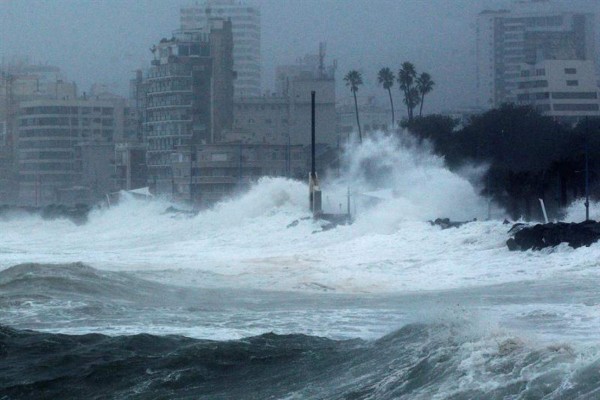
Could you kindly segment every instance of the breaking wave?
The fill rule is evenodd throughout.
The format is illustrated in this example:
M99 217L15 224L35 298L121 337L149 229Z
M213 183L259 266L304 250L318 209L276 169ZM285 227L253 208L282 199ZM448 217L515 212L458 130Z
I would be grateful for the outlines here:
M597 374L600 360L595 350L578 351L566 345L535 346L512 336L479 336L468 327L458 324L411 324L376 341L347 340L339 341L304 335L278 335L270 333L235 341L215 342L175 336L160 337L145 335L111 337L97 334L72 336L16 330L0 326L0 395L10 398L88 398L92 392L92 398L163 398L260 399L271 398L302 399L429 399L525 398L568 399L596 398L600 390Z

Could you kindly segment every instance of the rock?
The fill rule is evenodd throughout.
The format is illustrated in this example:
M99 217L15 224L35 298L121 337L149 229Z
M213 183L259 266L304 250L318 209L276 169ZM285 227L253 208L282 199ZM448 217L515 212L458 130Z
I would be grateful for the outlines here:
M457 228L461 226L470 222L476 221L476 219L475 219L471 221L452 221L448 218L438 218L434 221L429 221L429 223L433 226L439 226L443 229L453 228Z
M549 247L554 247L562 243L566 243L570 246L574 248L585 246L589 246L600 239L600 223L593 221L587 221L579 223L557 223L539 224L532 226L527 226L523 224L515 224L508 233L514 234L512 238L508 239L506 243L510 251L521 250L538 250Z
M286 226L288 227L286 228L289 228L297 226L299 224L299 220L295 220Z

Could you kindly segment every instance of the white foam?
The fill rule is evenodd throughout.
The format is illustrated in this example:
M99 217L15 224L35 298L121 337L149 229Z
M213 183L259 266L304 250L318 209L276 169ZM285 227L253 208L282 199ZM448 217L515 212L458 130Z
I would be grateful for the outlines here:
M134 271L157 271L156 279L174 279L180 283L211 287L223 286L283 290L318 290L331 289L341 292L397 292L464 287L539 278L566 272L583 275L596 273L592 260L597 259L599 245L575 251L566 247L544 252L510 253L505 246L508 227L496 221L470 223L458 229L441 230L428 224L425 220L440 217L465 220L487 215L488 201L479 196L472 183L475 168L470 170L467 177L450 172L439 157L432 155L427 148L405 139L400 140L380 135L364 141L363 145L350 147L346 159L347 175L324 181L322 186L332 205L343 201L349 183L354 193L386 189L393 194L392 198L375 204L360 202L355 224L319 233L320 227L315 221L302 219L308 216L308 191L305 183L281 178L263 178L246 193L224 202L192 218L177 217L163 212L170 204L160 200L149 202L130 199L110 209L93 211L87 225L77 226L65 220L44 221L36 217L25 217L1 221L0 269L22 262L86 262L99 269ZM287 228L288 223L298 219L297 227ZM365 166L376 174L365 174Z

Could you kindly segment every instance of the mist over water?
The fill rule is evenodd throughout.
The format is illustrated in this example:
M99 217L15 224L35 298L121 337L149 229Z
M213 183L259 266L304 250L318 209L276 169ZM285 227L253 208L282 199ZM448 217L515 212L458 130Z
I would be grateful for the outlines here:
M164 200L141 201L128 197L115 207L93 210L86 224L78 226L67 220L47 221L32 215L13 215L0 220L0 305L1 309L0 345L24 355L14 371L0 361L0 388L0 394L36 396L42 390L60 392L60 387L49 384L20 385L19 374L42 380L52 378L36 367L49 351L43 343L53 343L53 351L81 366L93 376L101 376L114 356L122 361L122 384L103 385L106 395L136 396L143 392L174 398L203 394L211 398L260 398L432 398L473 398L513 396L517 398L592 398L597 391L598 342L600 335L598 244L576 250L563 246L538 252L509 252L506 246L510 225L487 219L489 200L478 195L478 179L484 167L472 166L454 174L426 146L405 138L378 134L348 148L340 177L335 170L321 180L324 204L331 211L345 210L347 190L350 186L352 210L356 209L355 224L324 231L320 223L309 217L307 183L280 178L263 178L246 191L194 216L165 212L171 204ZM55 365L53 371L83 393L96 385L67 364ZM427 222L438 217L476 221L445 231ZM573 204L566 217L577 220L582 206ZM69 338L58 334L84 334L93 332L110 335ZM142 370L132 354L147 357ZM287 375L316 370L292 381ZM218 386L224 375L232 379L228 387ZM168 334L182 335L200 340L162 337ZM101 364L94 363L94 354L106 354ZM26 333L19 329L34 329L42 333ZM229 365L230 375L217 366ZM24 343L36 343L26 353ZM493 216L504 214L493 206ZM127 345L134 353L121 353ZM162 336L147 340L146 334Z

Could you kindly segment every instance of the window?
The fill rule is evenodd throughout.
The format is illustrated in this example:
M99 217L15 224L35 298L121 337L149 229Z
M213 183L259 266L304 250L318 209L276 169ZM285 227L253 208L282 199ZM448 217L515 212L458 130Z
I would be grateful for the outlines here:
M551 96L555 99L596 99L598 98L597 93L598 92L553 92Z
M567 86L577 86L579 85L578 80L567 80L566 82Z
M555 104L554 106L554 110L557 111L598 111L599 109L599 105L597 104Z
M211 161L227 161L227 154L225 153L212 153L211 156Z
M565 74L576 74L577 72L576 68L565 68L564 70Z

